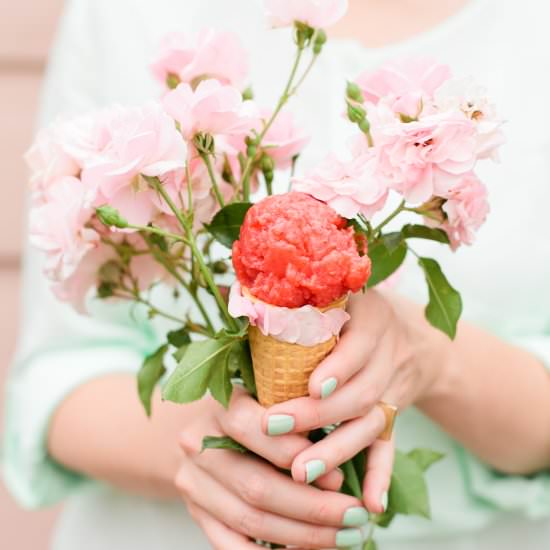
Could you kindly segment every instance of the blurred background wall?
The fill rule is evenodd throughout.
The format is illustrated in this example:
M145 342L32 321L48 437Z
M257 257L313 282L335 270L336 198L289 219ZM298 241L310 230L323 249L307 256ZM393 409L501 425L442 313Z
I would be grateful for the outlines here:
M62 6L63 0L0 0L0 159L2 195L5 201L0 219L0 430L2 423L4 382L15 345L18 315L20 252L24 237L25 214L23 209L27 174L21 156L31 142L41 81L49 47ZM0 482L0 550L47 550L49 535L55 516L55 510L26 512L19 510Z

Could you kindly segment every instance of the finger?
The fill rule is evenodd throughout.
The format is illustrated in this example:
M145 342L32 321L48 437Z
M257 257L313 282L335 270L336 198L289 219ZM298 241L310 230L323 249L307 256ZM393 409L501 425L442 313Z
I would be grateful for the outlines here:
M228 411L219 414L219 422L224 433L237 441L255 453L281 468L289 469L294 457L306 448L312 444L304 435L293 434L279 438L275 441L261 430L262 419L266 410L246 392L242 389L235 387Z
M343 327L340 339L332 351L313 372L309 381L309 395L317 399L324 399L341 387L368 363L379 341L386 331L390 317L387 306L380 299L377 293L370 293L370 296L352 296L347 309L352 319ZM371 318L376 314L375 321ZM365 327L370 327L366 331Z
M323 491L311 486L298 485L288 476L276 470L272 466L253 458L229 452L217 455L211 452L195 458L196 463L232 492L236 494L254 508L311 524L341 527L350 523L350 517L361 518L362 524L367 522L368 517L361 501L353 497L331 491ZM230 476L226 475L228 471L232 472Z
M249 537L286 545L302 546L308 548L330 548L335 546L350 546L362 542L362 535L360 529L356 528L339 530L333 527L309 524L261 510L247 503L229 490L199 467L189 461L189 467L182 468L176 479L176 486L191 500L201 507L205 509L219 521L230 526L239 533Z
M363 417L350 421L340 426L326 437L298 455L294 461L291 469L294 480L303 483L311 483L318 472L333 470L356 455L375 441L384 428L385 424L385 416L380 407L374 407L368 414Z
M262 430L271 435L277 435L283 433L281 426L285 428L286 433L300 433L363 416L374 406L386 390L391 380L395 370L392 360L391 342L377 349L368 367L361 370L341 388L324 400L320 400L309 397L302 397L275 405L264 412L262 420Z
M187 506L189 512L195 521L202 529L212 546L216 550L225 550L229 548L236 550L258 550L258 546L243 535L236 532L219 521L198 505L188 501Z
M383 513L387 504L387 492L390 486L395 450L394 440L388 441L376 440L368 450L367 465L367 469L364 481L364 501L367 508L371 513Z
M325 474L320 477L315 481L315 485L321 489L338 492L341 488L344 478L342 471L338 469L335 469Z

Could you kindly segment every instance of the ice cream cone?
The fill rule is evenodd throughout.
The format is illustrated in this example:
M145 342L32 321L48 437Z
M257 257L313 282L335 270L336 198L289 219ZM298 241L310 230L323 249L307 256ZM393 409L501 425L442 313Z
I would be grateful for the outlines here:
M308 395L308 384L311 373L332 350L336 343L337 339L334 335L328 340L313 346L306 346L280 341L268 335L264 335L256 326L249 326L249 336L255 379L259 402L262 406L266 407L295 398ZM347 295L319 310L324 311L337 308L345 309L347 299ZM242 292L254 299L244 288Z

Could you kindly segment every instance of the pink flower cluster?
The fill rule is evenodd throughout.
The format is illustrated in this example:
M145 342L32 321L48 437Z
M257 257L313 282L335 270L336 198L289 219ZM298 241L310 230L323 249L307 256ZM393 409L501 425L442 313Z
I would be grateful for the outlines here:
M186 83L195 87L198 81L207 78L214 78L225 84L229 84L238 88L242 87L248 74L248 56L237 36L229 32L217 31L210 29L204 29L195 36L190 36L180 32L174 32L165 36L161 43L156 57L151 66L152 73L162 84L171 88L180 83Z
M131 241L133 246L144 248L139 236L133 229L108 229L96 219L96 208L108 204L132 225L145 226L151 223L178 232L173 212L146 180L147 176L159 178L168 194L180 208L188 208L188 186L192 190L194 218L197 227L210 220L219 206L212 191L212 181L196 147L195 138L199 135L212 137L214 143L212 162L221 194L229 202L236 190L221 174L228 165L235 181L242 177L239 156L246 155L246 139L261 128L272 112L259 109L252 100L243 100L241 92L233 84L242 82L246 69L237 40L232 34L208 30L201 33L193 47L171 34L164 43L183 46L167 54L155 67L158 72L175 70L177 64L181 84L166 93L160 101L152 101L140 107L113 107L82 117L58 122L40 132L25 158L31 170L33 206L31 213L31 241L46 253L46 274L52 280L56 294L83 310L86 296L97 281L98 262L111 260L116 257L113 245ZM306 143L307 138L289 113L283 112L265 135L265 144L258 153L271 156L276 168L287 168ZM155 268L150 254L132 258L132 271L144 289L164 273L161 267ZM187 83L200 75L201 82ZM203 78L214 72L217 78Z
M488 209L486 188L475 176L474 169L479 160L490 158L496 160L498 147L503 143L502 125L484 91L470 80L452 78L449 67L421 59L392 63L378 70L360 75L356 81L363 99L352 104L366 112L370 128L353 139L350 149L351 160L344 161L331 157L310 174L293 180L294 189L311 194L321 200L325 200L343 216L352 218L359 214L369 219L383 208L389 191L397 192L410 206L419 206L435 197L442 198L444 222L442 226L448 233L454 247L460 244L471 244L475 232L484 222Z

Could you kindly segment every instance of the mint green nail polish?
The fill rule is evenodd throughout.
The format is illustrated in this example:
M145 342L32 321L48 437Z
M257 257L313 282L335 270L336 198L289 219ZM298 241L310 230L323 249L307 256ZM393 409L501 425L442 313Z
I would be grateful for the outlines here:
M384 510L384 512L387 508L388 504L388 492L386 491L382 494L381 499L381 503Z
M354 527L361 526L368 523L369 518L368 513L366 509L362 507L351 507L346 510L343 517L343 525L349 527Z
M336 545L339 547L348 547L361 544L363 541L363 537L361 531L358 529L351 528L349 529L343 529L338 531L336 535Z
M306 482L311 483L323 474L325 473L326 469L326 464L321 460L316 459L309 461L305 464L306 476Z
M321 398L324 399L331 395L334 391L336 388L337 384L337 380L334 376L325 380L321 383Z
M268 434L272 436L285 434L290 432L294 429L295 422L293 417L289 415L279 414L269 415L267 426L267 430Z

